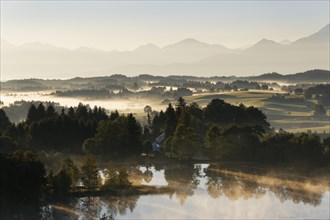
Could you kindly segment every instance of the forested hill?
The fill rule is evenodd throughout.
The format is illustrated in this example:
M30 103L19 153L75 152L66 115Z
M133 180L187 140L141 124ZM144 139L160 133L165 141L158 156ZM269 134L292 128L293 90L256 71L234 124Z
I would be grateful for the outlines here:
M269 73L260 75L260 76L250 77L244 78L246 79L258 81L279 81L291 83L313 82L328 82L330 78L330 71L326 70L320 70L316 69L318 70L311 70L304 72L292 74L284 75L277 73Z
M89 88L97 86L99 87L111 89L122 89L124 85L129 88L134 89L137 85L141 85L141 83L151 83L162 82L162 84L175 85L186 82L195 81L214 81L231 82L237 80L264 81L277 81L291 83L321 83L328 82L330 78L330 70L318 70L311 70L304 72L285 75L277 73L268 73L257 76L242 77L230 76L223 76L203 77L171 75L166 77L162 76L157 76L146 74L142 74L135 77L128 77L124 75L117 74L108 76L92 77L83 78L79 77L63 80L59 80L33 79L11 80L1 83L1 88L4 89L33 90L60 89L65 88L75 89L76 88Z

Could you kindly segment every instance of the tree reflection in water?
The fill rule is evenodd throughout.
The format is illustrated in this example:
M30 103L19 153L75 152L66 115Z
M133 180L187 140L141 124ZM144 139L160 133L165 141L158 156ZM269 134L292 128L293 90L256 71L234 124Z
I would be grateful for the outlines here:
M52 206L52 209L48 210L44 209L41 215L46 217L42 219L48 219L52 218L57 219L94 219L100 219L104 220L113 219L118 215L126 215L127 211L133 212L136 206L139 196L120 197L106 196L100 197L87 197L72 199L69 201L58 204ZM72 207L71 209L68 207Z
M150 183L152 180L153 176L153 172L147 168L147 169L143 174L143 179L146 183Z
M321 203L324 191L316 192L311 192L304 190L300 190L292 189L287 186L279 186L277 187L270 187L269 190L275 194L280 200L282 202L287 201L285 200L290 200L296 204L302 202L305 204L309 204L314 206L315 207L319 205Z
M186 163L179 163L177 164L158 164L156 170L156 165L126 167L130 175L130 181L136 184L150 183L154 177L153 170L159 171L164 170L164 179L168 184L163 187L169 187L172 191L167 192L171 200L174 195L181 205L185 204L188 197L193 197L197 188L202 195L208 194L211 198L218 199L221 197L225 197L231 200L248 199L257 199L266 196L273 196L277 198L282 202L289 200L296 204L301 203L317 206L321 204L323 195L327 189L319 187L320 183L314 183L308 179L311 184L306 186L298 179L273 178L264 174L257 175L254 171L245 172L234 171L229 169L225 170L217 165L211 165L202 170L201 165L197 165ZM34 216L39 219L115 219L118 215L124 216L130 212L133 213L139 199L139 195L129 196L109 196L106 195L98 197L69 198L64 201L58 201L50 205L46 205L38 209L27 211L21 214L22 217L29 216ZM1 219L5 216L0 214ZM199 183L202 179L203 184Z
M317 206L321 203L323 195L325 191L322 187L318 189L310 190L306 189L303 185L296 187L291 186L289 181L283 181L280 183L276 183L276 179L272 179L272 184L265 183L252 178L244 178L244 175L250 175L243 172L243 176L228 172L217 172L213 170L221 170L221 168L216 165L211 165L203 171L200 165L185 163L180 163L176 164L162 164L142 166L146 168L146 171L142 172L138 167L130 167L130 180L133 180L135 184L140 184L144 182L149 183L153 179L153 174L150 167L154 165L154 169L159 171L163 168L164 172L164 177L167 182L168 187L175 191L169 196L172 198L174 194L179 201L183 205L188 197L194 195L194 192L200 184L200 179L202 178L206 179L205 187L209 195L213 198L217 198L224 196L232 200L258 198L264 197L266 193L269 192L276 196L282 202L289 200L297 204L301 202L315 206Z
M99 197L87 197L83 198L80 198L76 205L75 209L80 212L84 213L85 217L87 217L87 219L93 219L93 217L102 215L101 214L101 212L103 205Z
M259 181L254 175L255 179L251 178L246 178L244 177L250 174L242 174L238 172L228 172L222 172L220 168L214 165L210 165L205 171L207 179L206 186L208 192L211 197L216 198L224 196L232 200L236 200L241 198L246 199L255 198L259 198L265 195L267 191L274 194L282 202L290 200L296 204L302 202L305 204L309 204L314 206L318 206L322 202L322 197L325 191L322 187L311 190L303 184L296 184L291 180L286 180L281 179L281 182L276 183L277 179L276 178L271 181ZM293 182L293 184L289 183Z
M139 166L135 166L125 167L127 170L129 174L128 180L133 184L131 185L142 185L143 183L144 182L149 183L151 182L153 177L153 173L150 169L151 165L148 164L148 165L141 166L147 169L143 173L139 168L141 167Z
M188 196L192 196L194 194L194 190L196 189L199 184L199 180L198 177L200 177L201 167L200 165L188 164L177 164L171 166L165 167L164 174L164 176L168 184L168 188L169 187L175 190L174 191L181 204L184 204L185 201ZM173 193L170 197L171 199L172 197Z
M115 216L118 214L122 215L126 215L127 211L133 212L136 206L139 196L120 197L114 197L108 196L110 197L102 197L102 203L103 201L106 205L107 203L108 210L107 208L109 214L113 215L111 216Z
M266 192L266 188L260 185L255 182L249 181L244 180L236 176L228 174L216 172L213 172L208 169L205 172L207 179L206 185L209 195L214 198L217 198L221 196L225 196L231 200L236 200L242 198L246 199L253 198L259 198L263 196Z

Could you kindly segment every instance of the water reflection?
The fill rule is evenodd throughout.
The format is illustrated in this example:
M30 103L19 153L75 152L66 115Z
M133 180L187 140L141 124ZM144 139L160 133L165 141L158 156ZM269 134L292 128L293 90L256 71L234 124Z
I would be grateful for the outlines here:
M153 181L162 182L154 179L154 173L163 172L162 176L157 175L155 178L163 178L166 187L173 189L173 192L165 196L159 195L142 196L144 201L139 204L138 200L140 196L122 197L118 197L106 196L94 198L81 198L77 200L75 205L63 204L66 207L71 207L80 213L80 219L99 218L107 219L120 218L128 215L138 218L144 218L148 216L148 209L163 209L167 206L172 206L178 201L176 208L170 208L171 212L178 212L173 217L192 218L197 216L194 215L190 216L185 213L187 209L191 209L191 205L198 205L203 198L205 200L227 198L229 203L241 200L251 201L251 205L264 198L271 199L277 198L280 202L291 201L293 205L301 203L316 207L320 205L325 192L324 188L315 185L314 189L301 184L297 184L295 180L280 179L249 173L227 170L215 165L206 166L204 170L200 164L194 164L181 163L177 164L168 164L158 165L157 170L155 165L126 167L130 174L130 180L134 185L147 184ZM217 218L216 212L210 210L207 216L210 218ZM137 206L145 212L136 216L134 212ZM190 198L189 204L185 204L188 198ZM157 216L166 218L167 216ZM199 194L195 195L196 191ZM204 196L209 195L209 197Z
M200 183L198 177L200 177L201 167L200 165L186 164L177 164L173 166L166 167L164 172L164 176L168 184L168 187L174 189L174 193L176 194L176 198L180 201L181 204L183 204L188 196L192 196L194 193L194 191ZM172 198L173 193L170 197Z
M130 175L130 181L137 185L144 184L148 185L152 184L173 189L166 194L118 197L110 195L95 197L74 198L41 207L40 219L97 219L138 218L207 218L211 219L228 218L279 218L283 217L290 218L329 218L329 188L325 187L319 182L310 180L306 182L299 178L288 178L268 176L263 173L226 169L216 165L211 165L179 163L180 164L162 164L142 166L125 166ZM35 216L30 211L29 216Z
M305 183L298 179L290 179L262 176L255 174L250 174L234 171L236 172L223 170L214 165L210 165L205 172L207 179L207 190L210 196L217 198L221 196L225 196L233 201L242 198L246 199L255 198L259 198L265 195L266 192L271 192L282 202L289 200L297 204L301 202L305 204L309 204L315 206L319 205L322 201L322 197L326 190L326 187L319 183L311 183L311 180Z
M150 183L152 180L153 176L153 172L147 168L147 169L143 174L143 179L146 183Z
M128 180L134 185L140 185L145 183L149 183L152 181L153 177L153 173L151 170L151 166L147 165L143 166L135 166L137 167L132 166L127 168L128 167L125 167L129 174L129 176ZM145 171L144 172L141 168L145 169Z
M101 197L87 197L71 199L68 201L64 201L51 205L49 209L43 209L41 213L43 219L48 219L50 218L57 219L114 219L118 215L124 216L129 212L133 212L139 198L138 196L123 197L103 196Z
M214 198L217 198L221 196L225 196L231 200L236 200L240 198L248 199L251 198L259 198L264 195L266 191L265 187L259 185L255 182L245 181L235 176L225 174L221 174L209 172L207 172L207 190L209 195Z

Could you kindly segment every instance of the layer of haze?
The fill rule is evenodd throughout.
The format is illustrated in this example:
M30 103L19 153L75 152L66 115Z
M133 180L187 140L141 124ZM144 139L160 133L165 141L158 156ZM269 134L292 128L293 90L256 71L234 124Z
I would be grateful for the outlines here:
M202 75L206 76L223 75L254 75L269 72L277 72L285 74L305 71L311 69L329 69L329 1L232 1L177 1L126 1L122 2L110 1L1 1L1 80L20 78L67 78L79 76L93 76L115 74L135 75L142 74L165 75Z

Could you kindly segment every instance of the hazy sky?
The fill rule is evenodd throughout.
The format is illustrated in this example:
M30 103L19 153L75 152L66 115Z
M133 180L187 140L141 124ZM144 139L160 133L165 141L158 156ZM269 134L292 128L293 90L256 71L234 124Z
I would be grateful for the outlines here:
M329 23L329 1L316 1L311 1L197 1L159 1L155 2L147 1L72 1L68 2L62 1L1 1L1 37L16 45L37 41L73 49L82 46L92 47L107 50L115 49L122 50L132 50L142 44L153 43L161 47L186 38L194 38L205 42L222 44L233 48L253 44L263 38L279 41L286 39L293 40L309 35L317 31Z

